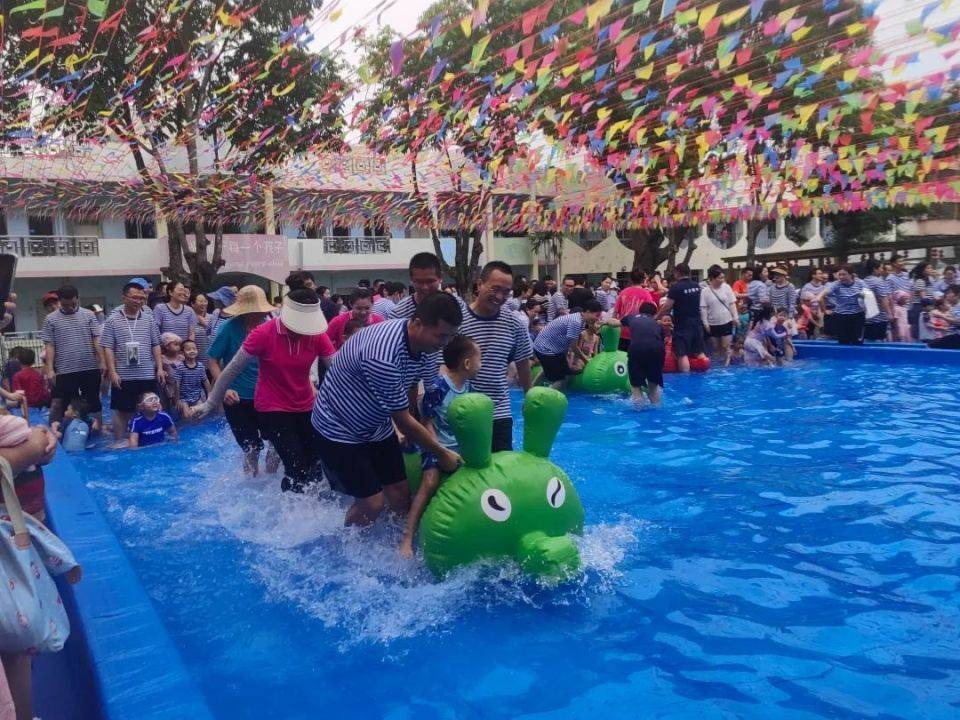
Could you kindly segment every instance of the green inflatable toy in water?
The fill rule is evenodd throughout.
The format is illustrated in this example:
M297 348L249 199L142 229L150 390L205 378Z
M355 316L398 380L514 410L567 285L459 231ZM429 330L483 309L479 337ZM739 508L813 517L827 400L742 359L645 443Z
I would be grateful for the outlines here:
M524 448L522 452L508 451L492 453L493 403L486 395L471 393L454 400L449 409L448 418L456 436L465 465L444 480L425 512L420 526L420 543L428 568L441 577L455 568L483 559L512 558L530 575L549 582L560 581L578 572L580 565L579 553L568 533L582 534L584 512L576 491L566 474L547 458L566 411L567 401L563 394L548 388L536 387L527 392L524 405Z
M598 394L629 393L631 388L628 374L627 353L618 349L621 330L618 326L603 325L599 332L602 342L603 350L589 360L582 373L572 376L568 386L571 391Z

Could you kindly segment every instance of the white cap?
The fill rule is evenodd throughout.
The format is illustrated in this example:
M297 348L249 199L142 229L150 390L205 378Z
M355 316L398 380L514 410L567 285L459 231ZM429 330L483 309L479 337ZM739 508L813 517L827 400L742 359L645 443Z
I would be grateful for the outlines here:
M306 336L312 336L321 334L327 330L328 325L325 317L322 312L320 303L305 304L292 301L288 296L284 298L280 314L280 320L288 330Z

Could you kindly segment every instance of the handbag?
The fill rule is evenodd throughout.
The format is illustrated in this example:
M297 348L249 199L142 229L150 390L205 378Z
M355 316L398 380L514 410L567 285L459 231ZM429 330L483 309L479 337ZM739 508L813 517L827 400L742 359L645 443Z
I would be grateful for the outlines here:
M61 540L35 518L24 514L14 488L12 470L8 461L0 456L0 486L4 503L0 508L0 652L17 653L57 652L62 649L71 629L66 611L52 576L61 575L79 567L73 555Z

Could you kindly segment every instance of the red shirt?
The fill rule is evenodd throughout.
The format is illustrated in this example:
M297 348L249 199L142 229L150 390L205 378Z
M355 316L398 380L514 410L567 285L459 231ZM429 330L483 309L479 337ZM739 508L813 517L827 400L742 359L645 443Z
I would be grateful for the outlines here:
M329 322L327 332L327 336L331 341L335 349L340 349L346 339L343 336L346 325L353 319L353 315L350 311L339 315ZM367 326L378 323L383 322L384 318L380 315L376 313L369 313L367 319Z
M336 351L326 334L292 337L277 317L250 331L243 343L243 350L259 359L259 373L254 396L255 410L263 412L307 412L312 409L316 390L310 380L310 369L317 358L332 356Z
M732 288L735 294L740 295L746 295L748 291L748 283L741 279L733 282Z
M653 297L650 291L640 286L634 285L623 290L619 295L614 307L614 317L621 318L631 315L637 314L641 305L645 302L649 302L654 303ZM628 327L625 325L621 327L621 338L625 340L630 340L630 332Z
M42 407L48 405L51 397L46 381L43 377L35 368L29 367L22 369L13 376L13 391L24 390L27 402L30 407Z

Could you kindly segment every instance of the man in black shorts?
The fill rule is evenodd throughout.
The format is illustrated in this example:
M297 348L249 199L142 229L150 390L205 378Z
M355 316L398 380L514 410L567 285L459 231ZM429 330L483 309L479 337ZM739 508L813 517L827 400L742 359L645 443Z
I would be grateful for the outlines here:
M689 266L685 263L678 263L674 269L674 281L668 290L667 297L658 311L657 319L672 312L673 324L673 351L677 358L678 372L687 373L690 369L689 357L705 356L702 324L700 314L700 300L701 290L699 284L690 278Z
M44 320L41 332L41 338L45 344L45 377L54 384L49 419L51 423L62 420L67 405L76 398L82 398L97 427L102 423L101 414L100 385L104 366L103 355L98 339L101 333L100 325L92 311L81 307L77 289L69 284L58 289L59 308L50 313Z
M443 348L456 334L462 322L462 311L456 299L445 293L433 293L418 303L412 319L389 320L363 328L338 352L317 397L312 415L316 451L325 476L333 489L353 497L355 501L345 515L346 525L368 525L376 520L388 502L395 512L405 513L409 509L410 497L400 445L394 427L405 435L407 440L436 455L440 469L449 472L458 467L459 455L439 444L433 433L415 420L410 411L410 388L420 382L430 356Z
M665 358L665 347L662 326L654 317L658 309L652 302L641 303L638 314L625 316L621 322L630 329L631 337L628 349L628 370L634 402L641 405L644 401L644 390L651 404L657 405L661 401L663 385L663 369Z

